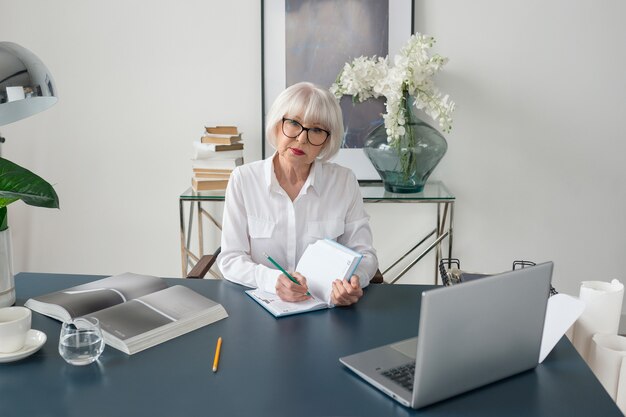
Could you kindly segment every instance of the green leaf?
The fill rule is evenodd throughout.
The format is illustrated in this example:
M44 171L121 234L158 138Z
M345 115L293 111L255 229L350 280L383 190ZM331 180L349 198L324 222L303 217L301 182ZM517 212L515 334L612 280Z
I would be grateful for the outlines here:
M9 204L19 199L32 206L52 208L59 208L59 203L58 197L52 186L42 178L30 171L6 159L0 158L0 207L5 207Z
M18 200L18 198L0 198L0 208L5 207L9 204L13 202Z

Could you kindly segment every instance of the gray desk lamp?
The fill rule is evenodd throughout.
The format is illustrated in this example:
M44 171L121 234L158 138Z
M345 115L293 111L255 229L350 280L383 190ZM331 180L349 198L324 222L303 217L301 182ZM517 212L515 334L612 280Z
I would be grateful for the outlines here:
M14 122L38 113L50 107L57 102L56 89L52 76L44 64L30 51L14 43L0 41L0 126ZM3 158L0 149L0 307L11 305L15 303L15 294L12 263L11 242L7 219L7 205L20 199L29 205L54 208L58 208L58 198L52 186L40 177L28 170ZM0 136L0 146L5 140Z

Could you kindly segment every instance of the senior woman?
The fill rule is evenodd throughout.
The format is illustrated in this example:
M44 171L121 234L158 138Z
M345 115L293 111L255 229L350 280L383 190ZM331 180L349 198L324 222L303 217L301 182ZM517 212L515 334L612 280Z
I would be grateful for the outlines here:
M351 170L327 161L338 152L343 136L342 113L337 101L328 90L303 82L289 87L277 97L267 116L266 138L276 151L271 157L235 168L231 176L226 193L220 254L217 261L222 274L228 280L276 294L285 301L297 302L308 298L306 278L297 272L292 274L300 283L294 283L270 264L263 253L268 254L288 271L293 271L307 246L319 239L330 238L362 254L363 258L350 281L337 279L332 282L331 302L336 305L348 305L356 303L378 268L376 253L372 245L372 234L356 178Z

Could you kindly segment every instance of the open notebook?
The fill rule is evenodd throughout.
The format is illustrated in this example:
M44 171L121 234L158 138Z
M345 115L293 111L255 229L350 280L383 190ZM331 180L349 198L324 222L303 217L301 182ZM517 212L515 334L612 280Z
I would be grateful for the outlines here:
M356 252L330 239L323 239L309 245L303 254L296 267L296 271L306 277L308 285L312 298L303 302L292 303L281 300L276 294L268 293L258 289L249 290L245 292L276 317L295 314L332 307L331 300L332 282L337 279L349 279L354 273L363 256Z

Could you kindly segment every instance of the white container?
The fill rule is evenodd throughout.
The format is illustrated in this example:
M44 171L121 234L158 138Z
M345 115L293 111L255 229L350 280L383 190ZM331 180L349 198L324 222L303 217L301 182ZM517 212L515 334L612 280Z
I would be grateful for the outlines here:
M0 307L4 307L13 305L16 299L13 270L12 257L11 237L9 228L0 232Z

